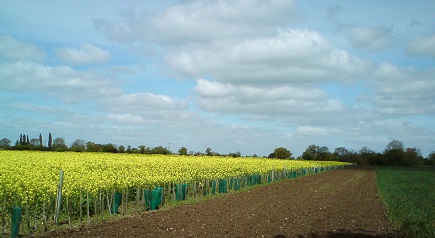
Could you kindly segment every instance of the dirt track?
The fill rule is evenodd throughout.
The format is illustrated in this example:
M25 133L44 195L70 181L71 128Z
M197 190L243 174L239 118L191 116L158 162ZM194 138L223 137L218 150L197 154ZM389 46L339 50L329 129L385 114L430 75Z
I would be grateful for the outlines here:
M64 231L60 233L50 235L62 237L210 237L271 237L275 238L290 237L392 237L400 237L398 233L393 230L388 222L383 205L379 199L376 186L376 175L373 168L361 167L337 170L284 181L266 186L261 186L246 192L230 193L215 199L195 204L184 205L170 209L153 212L148 212L141 215L90 226L73 231Z

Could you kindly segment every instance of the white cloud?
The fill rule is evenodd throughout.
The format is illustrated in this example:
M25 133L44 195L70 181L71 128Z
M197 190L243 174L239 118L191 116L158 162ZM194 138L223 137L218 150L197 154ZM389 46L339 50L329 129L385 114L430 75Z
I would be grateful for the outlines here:
M225 0L221 1L191 1L185 4L174 5L168 8L163 12L158 14L151 14L148 12L139 13L132 9L121 12L121 19L117 21L105 19L94 19L94 26L105 33L110 39L124 43L130 43L136 41L146 41L151 40L162 43L179 44L187 44L199 42L206 42L224 39L243 38L273 33L276 27L288 24L299 17L293 1L285 0L274 0L270 1L252 0Z
M124 111L137 112L141 113L145 111L152 110L176 110L185 109L187 106L185 102L176 99L165 95L160 95L149 93L135 93L131 94L123 94L116 96L105 102L102 102L103 104L107 103L111 110L119 110Z
M366 100L370 100L376 109L377 113L386 114L406 115L431 114L435 113L435 96L433 93L435 90L435 69L426 69L426 70L408 67L401 67L387 63L382 63L374 73L374 79L372 83L374 91L373 93L363 98Z
M412 55L419 55L424 56L435 57L435 34L432 35L427 37L421 37L423 36L418 37L412 41L408 47L408 52Z
M297 126L296 133L298 134L306 136L323 136L327 135L327 130L322 128L313 127L305 126L299 126L298 128Z
M227 83L222 83L200 79L197 83L195 90L198 96L197 101L198 105L205 111L235 114L241 113L251 115L256 118L260 117L264 119L275 120L283 120L298 124L301 123L318 123L322 122L327 118L333 117L338 113L342 113L345 109L344 105L339 101L329 98L326 93L318 89L302 88L287 86L271 86L265 87L259 86L239 85L235 85Z
M393 33L392 29L387 27L375 26L357 26L359 27L354 27L350 29L348 36L347 36L351 46L355 48L368 50L373 51L384 50L392 47L394 43Z
M100 109L109 113L110 114L107 119L114 122L129 124L159 125L163 126L174 125L178 125L182 127L182 123L186 118L193 118L189 114L188 110L188 105L186 101L176 99L165 95L161 95L150 93L133 93L131 94L122 94L112 97L107 97L97 100Z
M111 59L111 54L107 51L105 51L91 44L85 43L87 44L83 44L78 48L68 48L70 47L56 49L56 53L59 58L65 62L72 64L83 64L104 63Z
M145 124L146 122L142 116L137 115L133 115L129 113L124 113L126 114L108 114L106 117L107 120L117 123L128 124Z
M0 61L4 60L13 61L43 61L46 56L44 50L38 47L31 43L25 43L18 41L11 37L7 36L2 36L0 39Z
M52 67L36 63L24 62L16 62L14 63L0 64L0 78L9 79L2 82L2 88L12 91L19 92L23 91L40 93L44 96L52 96L61 100L71 102L83 101L92 98L106 97L119 94L120 90L115 81L108 77L100 74L87 71L77 71L67 66Z
M168 66L175 71L188 77L198 78L203 77L210 77L218 81L236 83L251 83L274 84L296 83L298 84L339 80L344 81L353 81L361 77L370 67L368 63L337 48L321 37L319 33L307 30L290 30L281 32L273 37L249 39L239 42L232 42L227 45L216 44L192 49L183 49L168 56L167 61Z

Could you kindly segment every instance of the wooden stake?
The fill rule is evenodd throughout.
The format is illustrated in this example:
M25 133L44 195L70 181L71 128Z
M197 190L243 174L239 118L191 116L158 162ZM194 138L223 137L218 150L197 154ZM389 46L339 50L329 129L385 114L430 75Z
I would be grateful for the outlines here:
M87 197L87 219L88 223L91 223L90 214L90 208L89 195L88 190L86 195Z
M63 185L64 171L62 170L60 170L60 174L58 186L57 193L55 208L55 212L54 221L55 224L58 224L59 220L60 211L62 196L62 189Z
M82 190L80 190L80 194L79 209L79 216L80 224L82 224L82 220L83 216L82 211L83 198L83 194Z

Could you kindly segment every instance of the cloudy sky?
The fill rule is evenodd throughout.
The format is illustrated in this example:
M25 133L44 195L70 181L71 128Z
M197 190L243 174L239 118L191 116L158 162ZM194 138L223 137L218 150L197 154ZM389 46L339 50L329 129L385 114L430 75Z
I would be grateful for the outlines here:
M174 153L183 145L190 151L205 151L207 147L219 153L240 152L244 155L268 155L277 147L286 147L297 157L310 145L327 146L332 151L338 147L358 150L364 146L381 153L392 139L400 140L408 147L418 147L426 157L435 147L435 1L292 1L288 0L152 1L32 1L0 1L0 137L16 141L22 132L36 139L41 132L45 141L49 131L55 137L63 137L69 146L76 139L135 147L140 145L169 147Z

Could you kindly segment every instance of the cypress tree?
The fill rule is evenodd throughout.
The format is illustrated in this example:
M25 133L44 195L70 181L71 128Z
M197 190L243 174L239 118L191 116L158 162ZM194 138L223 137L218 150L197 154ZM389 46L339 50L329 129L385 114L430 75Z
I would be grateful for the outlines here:
M43 145L42 136L40 132L39 139L40 145L42 148Z
M50 132L49 134L48 143L48 147L50 151L52 147L52 136Z

